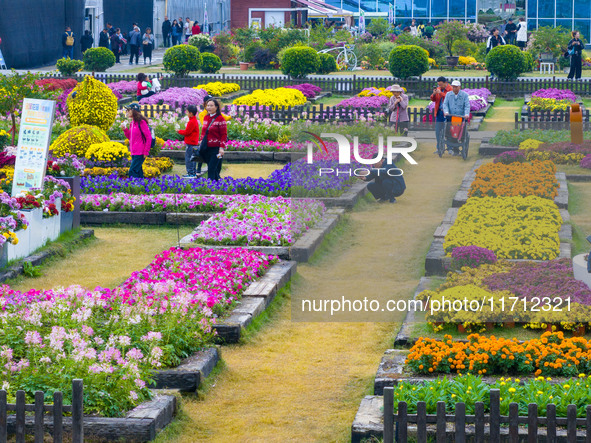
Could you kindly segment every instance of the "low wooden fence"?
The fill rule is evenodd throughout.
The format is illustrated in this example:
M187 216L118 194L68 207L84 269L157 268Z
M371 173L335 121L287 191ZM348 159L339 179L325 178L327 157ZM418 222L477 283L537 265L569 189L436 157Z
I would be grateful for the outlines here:
M64 434L63 417L64 412L71 413L71 439L72 443L83 443L84 439L83 420L83 382L79 378L72 381L72 405L63 405L63 392L54 392L52 405L44 405L44 393L40 391L35 391L35 404L26 404L25 392L21 390L16 392L16 404L7 403L7 394L5 390L0 390L0 443L8 442L9 428L12 429L10 433L15 435L14 442L19 443L25 443L26 434L26 427L30 428L31 420L35 443L41 443L45 441L44 431L45 413L49 413L53 416L52 425L53 429L51 433L53 437L53 442L62 443ZM33 412L34 416L27 419L26 412ZM16 415L8 415L13 411Z
M501 428L508 428L508 438L510 442L520 442L519 431L520 425L526 425L527 441L533 443L538 441L538 436L543 436L544 441L556 442L559 433L566 433L566 442L577 442L577 428L591 429L591 405L586 406L586 418L577 418L577 405L567 405L567 417L557 417L555 404L548 404L545 418L538 416L538 405L533 403L528 405L527 416L520 416L517 402L509 404L509 416L500 415L500 392L497 388L490 390L490 413L484 414L484 402L475 402L474 415L466 415L466 403L456 403L454 415L446 414L446 403L442 401L437 402L436 414L426 414L426 402L418 402L416 414L409 414L407 402L398 402L397 414L394 414L393 387L385 387L384 392L384 443L391 443L395 440L400 443L409 442L408 433L410 423L416 427L416 438L411 439L420 443L426 443L428 433L434 434L436 442L441 443L449 441L447 427L447 423L454 423L452 442L465 443L467 436L467 424L470 428L470 439L479 442L497 443L501 441ZM585 431L585 442L591 442L591 433ZM565 428L566 432L560 431L556 428Z
M533 111L528 108L528 112L520 116L518 112L515 113L515 129L523 130L528 129L542 129L546 130L551 129L557 130L570 128L570 111L559 111L541 110ZM584 109L582 112L584 130L588 130L591 126L590 119L590 113L589 109Z
M322 77L312 76L306 79L295 79L281 75L251 75L229 74L200 74L182 78L160 73L156 74L164 88L173 87L194 87L200 84L218 81L236 83L244 90L267 89L304 83L311 83L321 87L323 91L341 94L355 94L368 87L388 87L396 82L419 97L429 97L435 85L435 79L438 75L436 71L432 71L433 77L404 79L396 79L390 76L359 76L355 75L327 76ZM591 95L591 79L586 78L578 81L562 78L520 78L510 81L491 80L490 77L463 78L461 87L470 89L486 88L499 97L515 98L530 94L539 89L548 88L569 89L577 95L586 96ZM102 73L95 73L95 77L107 84L124 80L131 81L136 80L136 75L130 74ZM54 74L48 74L47 77L64 78ZM83 75L76 75L77 80L82 80ZM462 77L462 72L458 70L458 77Z

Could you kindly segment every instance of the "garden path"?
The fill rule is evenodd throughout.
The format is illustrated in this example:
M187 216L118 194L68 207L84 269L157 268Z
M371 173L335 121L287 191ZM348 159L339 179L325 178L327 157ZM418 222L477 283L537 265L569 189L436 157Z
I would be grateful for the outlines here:
M184 419L161 435L158 441L192 442L203 441L213 442L232 441L248 442L323 441L349 441L350 427L361 398L369 393L382 352L391 346L398 323L292 322L290 302L282 304L270 323L242 344L223 347L222 352L226 365L203 400L183 398ZM462 178L477 157L473 154L469 162L448 155L441 160L434 154L434 143L423 143L413 155L418 162L418 166L405 166L407 190L395 205L364 202L361 209L351 213L341 233L313 263L298 266L299 276L292 293L321 294L325 297L344 296L352 300L365 296L381 299L409 299L424 269L424 260L434 229L441 221Z

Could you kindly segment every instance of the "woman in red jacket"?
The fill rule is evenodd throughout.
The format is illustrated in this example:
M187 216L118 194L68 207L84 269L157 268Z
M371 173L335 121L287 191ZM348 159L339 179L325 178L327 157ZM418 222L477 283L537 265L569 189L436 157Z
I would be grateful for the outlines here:
M199 145L199 124L197 118L196 119L197 109L195 105L189 105L186 112L189 118L186 128L178 131L179 134L184 136L184 141L186 145L185 157L185 161L187 173L184 177L187 178L192 178L196 176L196 174L201 172L200 168L196 172L196 163L190 160L193 155L194 151Z
M124 128L124 133L130 142L130 151L132 159L129 171L129 177L142 178L144 177L142 166L150 151L152 139L151 132L146 118L141 114L139 104L133 103L127 107L127 117L131 119L129 128Z
M208 113L204 118L202 133L202 139L207 138L207 149L204 157L208 165L208 178L212 180L219 180L223 155L227 140L227 126L226 121L221 112L220 102L215 99L209 99L205 106Z

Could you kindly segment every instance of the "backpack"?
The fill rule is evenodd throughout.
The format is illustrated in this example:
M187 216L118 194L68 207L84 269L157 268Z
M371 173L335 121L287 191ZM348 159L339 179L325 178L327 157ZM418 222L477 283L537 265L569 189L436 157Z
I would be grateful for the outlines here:
M71 32L67 33L66 42L65 41L66 46L73 46L74 44L74 40L73 33L70 31Z

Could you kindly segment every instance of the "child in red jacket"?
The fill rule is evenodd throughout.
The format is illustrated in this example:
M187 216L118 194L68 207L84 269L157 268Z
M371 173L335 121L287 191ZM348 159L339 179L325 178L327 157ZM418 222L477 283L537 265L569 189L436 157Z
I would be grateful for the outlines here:
M187 174L183 177L188 178L192 178L201 173L201 163L199 163L199 167L196 171L196 163L190 160L194 152L194 148L197 148L199 144L200 134L198 121L196 117L197 109L195 105L189 105L186 112L189 118L186 128L178 131L179 134L184 136L184 141L186 145L185 159Z

